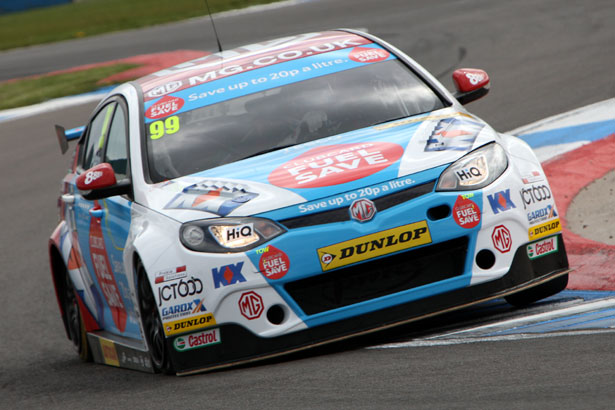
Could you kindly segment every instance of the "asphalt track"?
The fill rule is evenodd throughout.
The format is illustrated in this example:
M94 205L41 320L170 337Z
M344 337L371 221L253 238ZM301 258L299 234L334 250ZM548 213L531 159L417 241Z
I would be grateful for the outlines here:
M46 241L57 220L56 202L60 182L70 158L61 158L53 132L53 123L74 127L85 122L93 103L0 123L0 149L2 229L0 233L0 307L4 323L0 344L0 408L149 408L241 408L531 408L613 408L615 365L612 310L602 308L607 321L584 332L563 329L554 337L480 339L475 333L485 324L591 303L597 297L608 301L612 295L568 293L521 312L501 304L474 310L283 360L243 368L185 378L163 377L79 362L64 335L48 271ZM499 130L506 130L615 96L615 82L611 73L615 62L615 9L610 1L587 1L577 4L565 1L435 1L431 2L338 0L304 2L284 8L221 18L217 24L224 44L230 46L286 34L341 26L364 28L399 46L448 84L452 67L466 66L487 69L492 79L491 95L468 107ZM32 66L49 71L87 63L173 49L211 50L202 38L209 33L202 19L177 24L0 54L0 74L11 77L32 74ZM458 344L449 333L470 328L474 337ZM428 339L434 343L409 342Z

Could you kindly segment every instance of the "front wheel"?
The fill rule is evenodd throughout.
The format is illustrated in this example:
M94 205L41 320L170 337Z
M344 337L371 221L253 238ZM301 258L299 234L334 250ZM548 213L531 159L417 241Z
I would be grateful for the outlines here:
M92 354L88 344L85 326L78 302L76 292L68 273L65 269L64 280L63 307L68 331L68 335L73 344L75 350L79 356L83 361L87 362L92 360Z
M558 293L566 288L568 281L568 274L565 274L540 285L506 296L505 299L508 303L516 307L524 307L539 300L553 295Z
M153 367L156 372L171 374L175 373L166 344L166 339L163 328L163 325L159 315L154 296L145 270L140 262L137 264L137 278L140 314L146 341L149 349Z

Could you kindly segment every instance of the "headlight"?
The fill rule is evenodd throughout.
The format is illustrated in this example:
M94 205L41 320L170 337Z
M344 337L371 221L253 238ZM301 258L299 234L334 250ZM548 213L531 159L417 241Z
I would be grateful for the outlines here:
M222 218L194 221L183 224L180 230L180 241L187 248L194 251L218 253L237 252L243 252L258 246L267 241L285 232L283 228L271 221L266 219L249 217L239 217L235 218Z
M508 164L508 160L503 148L498 144L494 142L477 149L473 151L461 158L444 170L437 184L436 191L454 191L473 190L482 188L488 185L498 178L506 169Z

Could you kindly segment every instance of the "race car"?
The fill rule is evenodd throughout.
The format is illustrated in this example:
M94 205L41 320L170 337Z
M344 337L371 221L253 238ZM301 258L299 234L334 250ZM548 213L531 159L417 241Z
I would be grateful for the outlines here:
M463 106L487 94L490 79L484 70L459 68L452 74L456 90L453 94L417 63L395 47L372 35L352 30L332 30L282 38L209 55L155 73L115 88L102 100L85 126L69 130L55 126L63 153L72 139L78 140L71 168L62 183L59 224L49 239L51 273L66 333L82 359L119 367L184 375L265 359L388 328L501 297L516 306L523 306L561 291L567 285L569 268L556 205L541 165L528 145L514 136L499 134Z

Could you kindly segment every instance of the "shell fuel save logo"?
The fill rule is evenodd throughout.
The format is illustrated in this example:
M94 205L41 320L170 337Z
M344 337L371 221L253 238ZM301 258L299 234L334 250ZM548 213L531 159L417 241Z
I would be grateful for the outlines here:
M327 271L358 262L399 251L430 243L432 242L428 226L426 221L421 221L410 224L364 236L318 249L318 254L322 270Z
M395 143L381 142L368 142L362 143L333 145L314 148L283 164L274 170L269 176L269 182L274 185L286 188L312 188L323 187L340 184L360 179L371 175L388 167L398 161L404 153L403 147Z

